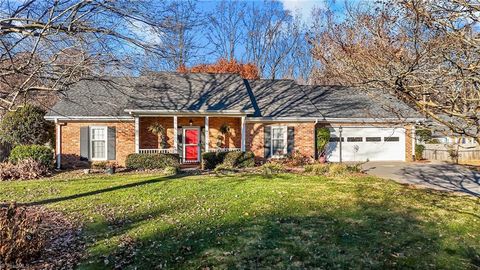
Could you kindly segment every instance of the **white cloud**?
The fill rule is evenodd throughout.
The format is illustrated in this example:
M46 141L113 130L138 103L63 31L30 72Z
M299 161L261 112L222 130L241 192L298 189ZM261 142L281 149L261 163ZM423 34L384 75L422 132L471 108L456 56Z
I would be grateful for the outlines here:
M314 7L319 8L321 8L325 6L325 1L323 0L281 0L279 1L282 2L284 10L288 10L295 14L301 15L303 19L308 21L311 15L311 12Z

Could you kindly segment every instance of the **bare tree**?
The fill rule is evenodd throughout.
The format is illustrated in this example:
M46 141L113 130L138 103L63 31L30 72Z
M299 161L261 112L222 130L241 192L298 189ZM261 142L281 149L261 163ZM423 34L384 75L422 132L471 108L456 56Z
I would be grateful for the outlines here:
M237 47L238 47L244 43L244 39L245 31L242 22L244 19L244 14L246 7L246 3L232 0L223 0L217 4L215 10L208 15L209 25L207 36L208 41L213 45L213 54L220 58L229 59L235 59L236 55L235 55Z
M136 21L147 25L159 27L159 23L150 21L147 15L145 6L147 2L141 3L126 1L91 1L87 0L77 1L72 0L60 1L0 1L0 109L9 110L14 110L19 102L26 102L31 93L42 91L52 92L67 89L70 84L86 77L100 75L106 71L110 71L121 62L120 47L137 48L154 51L147 44L137 38L136 34L128 30L130 25Z
M199 57L199 49L203 46L199 43L198 34L200 31L199 26L202 25L204 20L201 13L197 9L197 1L191 0L175 0L167 3L165 15L163 13L162 25L156 29L158 33L162 38L160 43L156 47L161 51L165 52L164 63L165 61L165 68L169 70L176 70Z
M336 22L331 14L324 14L322 30L313 35L311 41L314 46L314 57L321 63L315 77L318 82L354 85L363 88L377 88L391 91L410 104L415 106L427 116L448 127L452 132L473 137L480 143L480 53L479 18L480 6L477 1L461 0L431 1L425 0L404 0L397 2L384 3L366 9L350 7L345 22Z

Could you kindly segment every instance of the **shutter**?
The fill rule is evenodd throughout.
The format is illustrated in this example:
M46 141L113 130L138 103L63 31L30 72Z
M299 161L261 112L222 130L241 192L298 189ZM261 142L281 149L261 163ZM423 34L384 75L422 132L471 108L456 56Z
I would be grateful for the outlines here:
M291 126L287 127L287 154L291 155L294 154L294 127L289 127Z
M264 156L265 158L269 158L271 155L271 126L265 126L264 129Z
M89 142L89 127L87 126L85 127L81 127L80 130L80 160L88 160L89 158L89 151L90 147Z
M182 128L178 128L177 131L177 151L179 155L180 159L183 159L183 130Z
M116 160L116 128L114 127L108 127L107 130L107 156L108 160Z

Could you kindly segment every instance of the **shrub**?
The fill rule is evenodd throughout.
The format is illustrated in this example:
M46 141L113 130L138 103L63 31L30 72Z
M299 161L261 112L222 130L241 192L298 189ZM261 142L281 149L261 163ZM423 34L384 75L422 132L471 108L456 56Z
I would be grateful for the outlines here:
M288 158L281 163L283 163L288 166L295 166L293 167L305 165L310 163L312 159L299 153L299 151L295 151L295 152L287 157Z
M50 167L32 159L25 159L27 160L22 160L15 164L9 162L5 163L0 163L0 180L4 181L7 180L17 180L21 179L22 180L35 179L40 177L49 175L50 171Z
M305 166L305 172L307 173L311 173L317 175L324 175L328 173L329 169L329 165L327 164L311 164L313 165L309 165Z
M0 123L0 141L14 145L23 145L38 144L42 145L52 141L54 132L54 125L50 122L45 120L44 117L46 113L43 109L32 105L26 105L26 106L19 108L15 111L6 113Z
M178 154L165 154L159 153L157 154L131 154L127 156L126 163L126 167L130 169L164 169L169 166L179 168L179 158Z
M107 168L108 162L109 161L95 161L97 162L93 162L91 166L93 169L104 170Z
M423 159L423 155L425 148L425 146L420 144L416 144L415 147L415 158L418 162L418 160L422 160Z
M210 169L208 170L214 169L220 164L225 164L233 168L239 168L252 167L255 165L254 156L253 152L249 151L245 152L209 152L202 154L202 165L203 169Z
M224 156L222 164L224 164L231 167L236 168L253 167L255 164L254 157L255 159L253 152L249 151L245 152L227 152Z
M42 232L46 231L41 227L41 220L38 213L31 214L27 212L26 208L18 206L12 203L7 207L0 208L0 258L2 258L3 262L11 264L20 264L26 261L39 256L45 245L47 236Z
M267 175L269 175L281 173L286 171L285 167L280 163L274 162L267 162L260 167L262 174Z
M178 171L178 167L171 166L167 166L166 168L165 166L164 173L166 175L176 175Z
M212 152L207 152L202 154L202 168L205 169L211 170L213 169L219 164L223 162L223 156L221 159L220 156L221 154L225 155L225 153L218 152L220 153Z
M14 147L9 156L9 161L15 164L23 160L32 159L46 166L51 167L53 164L53 153L52 149L46 146L38 145L19 145Z
M230 174L236 172L236 170L231 166L227 164L223 163L218 165L217 165L214 170L216 174Z
M317 152L319 158L325 154L326 147L329 141L331 136L330 131L327 127L320 127L322 128L318 128L316 132L316 140Z

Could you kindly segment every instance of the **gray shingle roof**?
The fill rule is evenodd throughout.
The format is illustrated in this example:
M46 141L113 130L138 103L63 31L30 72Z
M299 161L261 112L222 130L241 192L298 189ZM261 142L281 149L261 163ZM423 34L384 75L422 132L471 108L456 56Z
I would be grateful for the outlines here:
M420 114L409 106L392 95L378 89L364 90L352 87L336 86L302 86L303 89L322 116L326 118L389 118L393 119L414 118L423 118Z
M256 105L255 116L262 117L318 117L318 112L314 105L310 102L308 97L298 84L297 84L292 80L248 80L249 84L254 97L253 105Z
M47 116L123 116L128 114L124 110L180 110L191 111L206 110L241 111L252 107L248 93L242 78L236 74L208 74L204 73L186 74L171 72L159 72L140 77L116 78L100 81L82 81L74 85L70 90L66 91L64 98L54 106Z
M298 85L292 80L243 80L238 74L211 74L203 73L187 74L171 72L159 72L139 77L113 78L102 80L85 80L76 84L64 93L64 97L48 112L47 116L53 117L64 116L128 116L127 110L161 110L198 111L249 111L256 117L280 118L422 118L420 114L394 97L379 90L363 91L355 88L335 86L314 86Z

